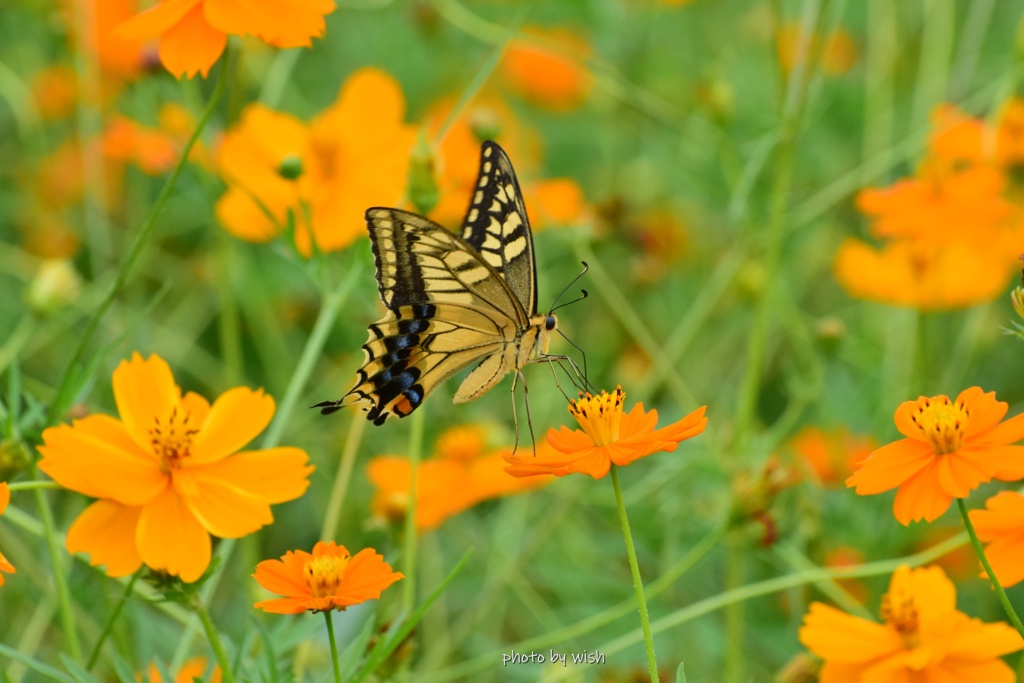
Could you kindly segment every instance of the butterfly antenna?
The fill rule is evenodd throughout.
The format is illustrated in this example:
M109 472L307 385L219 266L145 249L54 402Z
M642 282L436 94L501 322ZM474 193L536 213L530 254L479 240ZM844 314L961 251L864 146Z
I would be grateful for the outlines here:
M588 297L587 290L581 290L582 295L571 301L565 303L561 305L557 305L558 301L565 293L572 286L589 271L589 265L584 261L580 261L584 269L572 279L555 298L549 311L549 315L559 308L578 302Z

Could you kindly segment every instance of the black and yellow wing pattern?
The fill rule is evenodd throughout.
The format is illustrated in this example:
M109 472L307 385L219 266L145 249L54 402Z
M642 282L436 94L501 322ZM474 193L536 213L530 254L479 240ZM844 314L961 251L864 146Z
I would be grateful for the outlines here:
M422 216L394 208L372 208L365 212L375 260L380 297L387 310L385 317L370 326L364 361L353 388L340 399L317 404L328 414L347 404L348 397L367 404L368 418L379 426L391 413L403 417L414 411L437 385L469 365L478 363L457 389L455 403L472 401L494 386L507 372L518 371L536 355L546 353L550 332L556 328L556 316L536 314L536 275L531 231L518 183L507 155L495 142L483 143L478 177L460 237Z

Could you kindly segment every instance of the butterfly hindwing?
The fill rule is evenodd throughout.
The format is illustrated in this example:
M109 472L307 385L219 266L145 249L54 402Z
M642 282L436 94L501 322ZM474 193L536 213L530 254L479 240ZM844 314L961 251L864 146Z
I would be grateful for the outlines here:
M468 211L463 223L462 238L481 254L483 259L502 275L530 316L536 315L536 274L531 230L518 182L510 161L504 151L495 143L488 141L482 144L479 171Z

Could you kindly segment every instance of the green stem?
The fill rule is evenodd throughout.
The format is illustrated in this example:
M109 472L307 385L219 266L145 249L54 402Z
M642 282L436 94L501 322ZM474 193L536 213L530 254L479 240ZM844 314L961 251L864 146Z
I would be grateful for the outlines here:
M44 530L44 535L53 570L53 578L56 588L59 614L63 632L65 636L67 652L74 661L80 662L82 654L81 646L79 642L70 594L66 580L67 574L62 565L62 555L57 542L58 536L56 532L51 509L42 489L35 489L34 492Z
M103 631L93 648L86 665L86 670L91 670L94 666L105 642L131 594L140 572L135 572L130 579L125 585L125 589L120 599L104 625Z
M278 444L283 431L311 374L320 356L326 339L340 310L347 301L349 295L361 275L362 267L360 262L356 261L350 269L341 286L326 297L294 373L262 442L262 448L272 448Z
M81 334L77 338L77 342L64 369L55 400L51 402L47 416L47 424L55 424L63 412L72 380L77 377L76 369L101 320L127 281L132 269L152 234L157 222L188 160L189 154L215 110L225 88L227 67L227 53L218 72L218 77L212 94L197 123L196 127L185 146L173 171L161 190L153 208L144 220L109 290L96 308Z
M957 497L957 503L972 545L986 572L1001 604L1014 628L1024 637L1024 626L1018 616L996 576L989 562L971 521L963 499Z
M425 412L420 410L413 413L410 437L409 453L410 475L408 501L404 530L404 556L403 569L406 579L403 585L403 608L409 612L415 607L416 595L416 580L418 540L417 513L418 501L417 491L418 477L418 469L422 456L425 421Z
M352 422L347 434L342 454L341 461L329 499L323 514L324 522L320 536L321 540L333 540L335 536L348 487L351 481L351 477L358 451L367 422L363 410L352 414Z
M341 683L342 681L340 666L339 654L336 641L332 618L332 614L333 610L327 610L323 612L325 617L326 625L330 644L331 654L335 683Z
M615 494L616 502L630 566L647 654L651 683L658 683L659 679L653 640L642 582L621 489L617 466L613 463L610 468L610 472Z
M742 681L744 664L745 606L743 602L735 602L725 607L724 612L726 640L724 659L723 680L729 682ZM745 548L737 541L727 550L725 569L725 581L726 593L743 586L743 571Z
M208 641L214 653L222 672L222 683L234 683L234 677L229 660L221 642L218 634L210 618L201 601L197 598L191 601L190 606L197 615L201 622Z

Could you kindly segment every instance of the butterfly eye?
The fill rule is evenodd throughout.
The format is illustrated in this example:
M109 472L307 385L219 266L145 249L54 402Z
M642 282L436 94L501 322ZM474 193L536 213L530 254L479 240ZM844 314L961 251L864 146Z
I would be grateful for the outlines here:
M554 315L549 315L546 319L545 324L545 328L548 332L554 330L557 324L556 319Z

